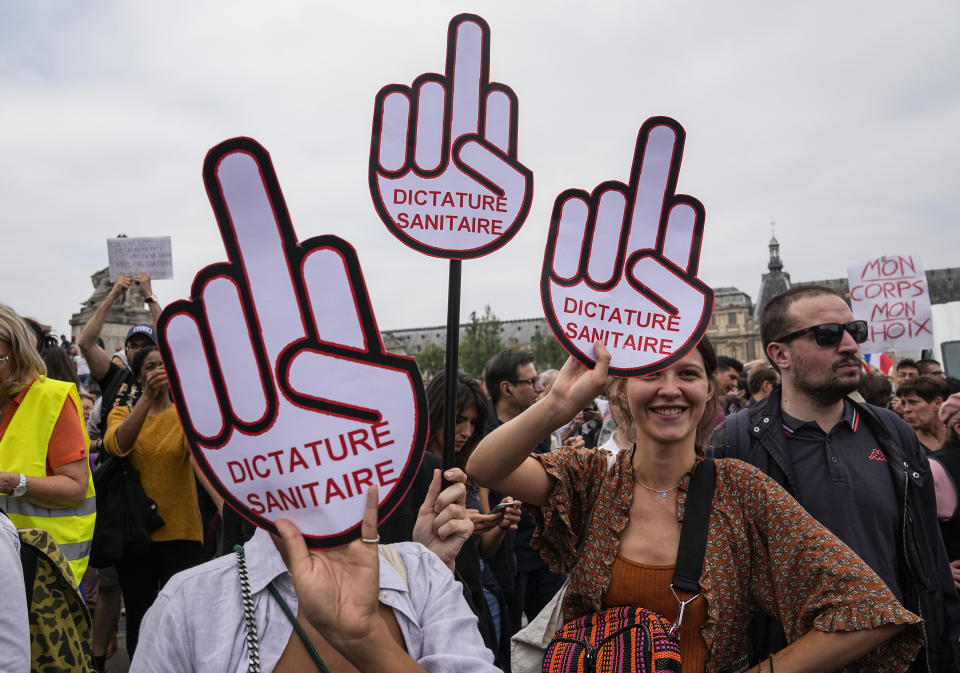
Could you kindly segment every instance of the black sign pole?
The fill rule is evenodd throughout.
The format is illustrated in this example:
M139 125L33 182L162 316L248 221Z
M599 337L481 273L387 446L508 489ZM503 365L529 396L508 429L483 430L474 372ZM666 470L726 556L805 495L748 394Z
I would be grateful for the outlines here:
M461 260L450 260L449 268L445 374L445 397L443 421L444 425L443 440L443 467L445 471L455 466L455 434L458 379L458 357L461 280Z

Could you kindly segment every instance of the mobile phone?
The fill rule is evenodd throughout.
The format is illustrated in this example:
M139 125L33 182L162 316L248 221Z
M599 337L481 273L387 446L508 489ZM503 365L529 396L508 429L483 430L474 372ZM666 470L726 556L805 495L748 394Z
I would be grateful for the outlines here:
M518 501L507 502L503 501L496 506L494 508L491 513L498 513L502 512L508 508L515 505L519 506L521 503Z

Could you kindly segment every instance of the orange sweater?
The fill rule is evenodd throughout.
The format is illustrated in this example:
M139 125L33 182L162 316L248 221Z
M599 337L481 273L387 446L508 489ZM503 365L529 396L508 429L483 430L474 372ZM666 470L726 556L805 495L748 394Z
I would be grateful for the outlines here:
M104 440L104 447L111 453L122 456L128 456L131 463L140 473L141 482L147 495L157 503L159 513L166 523L152 534L153 541L188 540L202 541L203 537L201 517L198 506L195 477L190 460L190 451L183 432L176 409L173 405L159 414L147 416L132 448L127 451L121 451L117 441L117 429L130 413L130 408L118 405L109 413L107 430Z

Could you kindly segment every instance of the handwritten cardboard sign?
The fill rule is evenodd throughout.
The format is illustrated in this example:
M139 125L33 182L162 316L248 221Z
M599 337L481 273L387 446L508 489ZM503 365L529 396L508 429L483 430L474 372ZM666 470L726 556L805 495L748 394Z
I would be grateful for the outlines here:
M867 341L860 346L863 353L877 353L910 350L920 350L933 347L933 332L932 317L926 273L919 257L914 255L892 255L853 263L848 266L848 276L852 311L855 317L870 322L870 332Z
M425 395L415 360L385 352L354 248L337 236L323 235L298 243L267 151L251 139L235 138L213 148L205 159L204 179L230 261L201 269L193 282L190 300L169 304L158 321L160 345L180 417L197 462L230 505L259 526L273 530L278 517L293 520L313 547L338 546L359 537L366 488L378 486L381 520L395 508L407 490L423 455L427 429Z
M610 373L619 376L639 376L665 368L691 351L706 332L713 309L713 291L697 277L704 218L703 204L691 197L675 194L685 136L683 128L673 119L657 117L645 121L638 135L629 184L608 180L589 193L575 188L562 192L554 203L541 277L541 295L545 314L557 339L573 356L589 367L594 361L594 343L601 340L612 354Z
M107 239L110 280L114 281L123 274L132 276L139 272L145 272L154 280L173 278L172 265L171 238L167 236L156 237L114 238Z
M465 259L483 256L506 244L518 231L528 212L532 197L532 172L517 161L517 96L506 85L489 82L490 29L479 16L464 14L455 17L449 24L445 75L427 73L417 78L410 87L396 83L383 87L376 97L369 168L369 185L375 208L390 232L411 248L435 257Z

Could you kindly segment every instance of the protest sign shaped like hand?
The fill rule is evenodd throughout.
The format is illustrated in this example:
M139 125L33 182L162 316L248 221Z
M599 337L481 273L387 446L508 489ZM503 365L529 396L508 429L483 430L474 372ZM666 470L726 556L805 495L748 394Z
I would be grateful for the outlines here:
M354 249L342 239L327 234L298 243L267 151L253 140L237 137L211 149L204 164L204 179L229 259L199 271L192 286L191 299L170 304L158 320L161 348L182 424L197 462L229 504L254 523L272 531L277 518L293 520L313 547L339 546L359 537L366 488L375 484L379 488L381 521L401 501L419 465L426 439L426 400L415 360L385 353Z
M556 337L570 354L589 367L594 363L593 344L601 340L612 354L610 373L617 376L638 376L664 369L693 349L705 333L713 310L713 291L697 277L704 218L703 204L691 197L675 194L685 136L683 128L671 118L657 117L647 120L639 131L629 184L613 181L601 183L591 194L574 188L561 193L554 203L541 277L541 296L547 318Z
M406 245L425 254L450 259L467 259L483 256L503 246L516 234L527 215L532 198L532 172L517 161L517 96L503 84L489 82L490 29L479 16L464 14L455 17L449 25L445 75L429 73L419 76L410 87L393 83L381 89L376 98L369 168L369 186L376 210L389 230Z

